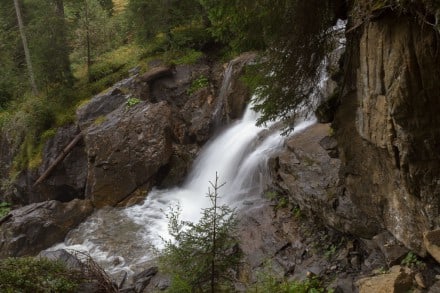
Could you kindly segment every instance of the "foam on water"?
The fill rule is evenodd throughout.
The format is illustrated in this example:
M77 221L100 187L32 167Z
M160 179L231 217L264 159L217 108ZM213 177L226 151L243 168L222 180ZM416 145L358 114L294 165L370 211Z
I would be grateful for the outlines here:
M210 181L214 181L217 172L220 183L226 183L219 191L222 203L238 208L253 201L260 196L268 177L267 161L272 153L282 145L284 138L276 131L271 131L255 126L258 116L249 106L242 119L229 126L226 130L211 141L207 143L194 163L190 173L181 187L164 190L154 189L149 193L145 201L141 204L126 208L105 208L96 212L77 228L69 233L64 243L54 246L50 250L62 248L73 249L87 252L110 273L115 273L121 270L132 272L136 266L154 258L156 249L161 249L163 242L168 236L167 226L168 222L166 215L170 208L178 204L181 209L181 219L196 222L201 216L201 209L209 206L209 200L206 196ZM314 122L307 121L296 126L295 132L300 131Z

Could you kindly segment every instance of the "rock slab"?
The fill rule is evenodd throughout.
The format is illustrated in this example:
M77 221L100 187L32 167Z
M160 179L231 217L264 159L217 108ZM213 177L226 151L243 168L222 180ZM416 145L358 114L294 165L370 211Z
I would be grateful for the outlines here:
M55 200L33 204L11 211L12 216L0 225L0 259L11 257L31 256L37 254L42 250L64 240L64 238L69 231L74 228L93 212L93 207L91 201L76 199L68 203L62 203Z

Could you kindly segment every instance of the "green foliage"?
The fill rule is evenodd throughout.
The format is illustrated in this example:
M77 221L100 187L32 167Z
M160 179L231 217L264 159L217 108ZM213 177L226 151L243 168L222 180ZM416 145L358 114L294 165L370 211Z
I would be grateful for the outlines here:
M265 194L267 198L271 201L275 202L276 204L274 207L275 211L276 210L288 207L289 205L289 199L287 195L281 194L276 191L267 191Z
M298 219L302 217L302 212L299 206L295 206L292 211L293 216Z
M28 0L23 2L24 19L26 24L26 32L29 42L29 47L35 74L35 78L40 89L45 89L55 84L70 86L73 82L69 59L70 49L68 42L68 30L63 11L64 10L63 3L58 1L50 1Z
M196 79L192 81L190 88L188 90L188 94L190 94L190 95L200 90L201 89L205 88L209 85L209 81L208 78L202 75L203 76L200 76Z
M75 271L70 271L61 263L45 259L33 258L9 258L0 261L0 292L37 292L74 292L81 280L79 273Z
M412 252L408 252L408 253L405 257L401 262L401 265L406 266L412 268L421 268L425 266L426 264L418 259L417 255Z
M165 247L160 258L163 267L172 277L173 282L169 292L219 292L232 290L231 282L234 278L233 272L239 264L240 254L233 249L238 245L235 235L237 224L235 212L225 205L218 205L217 201L219 197L217 190L223 186L218 184L218 176L211 185L207 195L211 201L211 206L202 210L202 216L198 224L179 220L180 208L172 209L167 217L169 221L168 228L172 240L165 241Z
M333 17L329 1L316 0L306 1L295 0L295 1L279 0L267 7L268 15L272 20L267 25L268 42L270 46L267 51L266 62L262 64L260 71L261 83L254 101L254 109L262 114L257 123L262 124L280 119L285 122L286 132L291 129L298 112L310 102L320 75L320 67L323 59L332 49L332 41L333 33L329 31Z
M122 44L126 28L125 19L122 19L121 16L110 17L109 12L105 10L101 4L102 0L83 0L68 3L67 16L72 22L73 35L72 40L73 49L72 58L75 62L94 62L102 54L120 46Z
M126 103L126 107L129 108L130 108L140 103L142 101L139 98L131 97L127 99Z
M136 33L138 41L143 42L148 41L153 38L159 33L164 33L169 46L174 42L172 29L193 27L195 30L194 23L200 23L203 18L204 12L198 1L194 0L181 1L177 0L130 0L128 6L129 19L131 19L131 24L132 28ZM177 41L182 43L183 36ZM185 35L190 37L190 31ZM188 39L183 42L187 43Z
M301 281L293 280L282 279L275 277L273 273L266 267L263 271L259 273L258 282L249 289L248 292L266 292L289 293L332 293L335 291L332 289L327 289L324 284L321 278L317 276L311 276Z
M198 62L204 55L202 52L191 49L187 50L183 50L183 55L180 56L176 58L172 62L172 63L177 65L186 64L194 64Z
M328 246L326 252L325 250L324 256L328 259L330 259L335 255L338 248L335 244L332 244Z
M9 203L5 202L0 202L0 218L4 217L5 216L9 213L11 209L11 205Z
M107 119L107 117L103 115L102 115L98 117L94 120L93 124L96 125L100 125L106 121Z
M203 48L205 44L211 41L211 36L201 21L195 21L191 23L186 25L180 25L175 27L170 30L170 37L171 47L177 49L187 48L199 50Z
M264 49L267 45L265 37L265 26L268 19L266 17L271 5L279 5L270 1L235 0L227 1L205 0L199 0L205 10L210 23L209 31L218 42L229 45L232 50L245 51L259 49Z
M125 60L118 59L114 59L112 60L106 60L103 62L99 62L94 64L90 67L89 78L89 82L95 82L117 72L124 67L125 63L124 62Z

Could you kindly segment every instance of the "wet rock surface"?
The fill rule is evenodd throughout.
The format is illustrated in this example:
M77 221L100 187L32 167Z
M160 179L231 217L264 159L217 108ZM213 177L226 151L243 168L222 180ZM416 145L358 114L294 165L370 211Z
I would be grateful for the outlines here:
M336 137L342 165L341 174L346 196L376 228L377 234L384 228L408 248L423 256L427 253L423 243L423 232L439 227L438 207L440 206L440 157L438 152L440 139L439 98L440 86L435 81L440 75L440 56L432 53L436 50L436 36L434 31L425 28L412 19L391 14L380 18L362 27L359 37L351 37L347 51L351 61L346 75L350 77L346 85L346 95L342 97L333 125L336 131ZM346 231L356 235L359 231L354 227Z
M107 117L107 120L100 125L89 127L85 136L88 153L88 188L86 192L86 197L92 199L95 206L100 207L107 205L115 205L132 193L139 187L152 182L157 171L168 162L172 152L171 143L171 109L164 103L152 104L140 103L130 109L121 108Z
M332 158L322 146L322 140L326 138L330 129L328 125L316 124L287 140L285 148L271 162L275 190L283 194L287 194L291 202L295 202L304 212L311 216L316 215L329 226L343 232L356 231L357 235L366 238L370 238L375 235L378 228L376 223L370 220L345 193L344 187L340 184L339 175L341 163L339 159Z
M74 228L93 212L93 208L92 203L88 200L80 200L76 199L68 203L63 203L56 201L50 201L28 205L10 212L11 216L5 221L0 224L0 258L35 255L44 249L63 240L67 233Z

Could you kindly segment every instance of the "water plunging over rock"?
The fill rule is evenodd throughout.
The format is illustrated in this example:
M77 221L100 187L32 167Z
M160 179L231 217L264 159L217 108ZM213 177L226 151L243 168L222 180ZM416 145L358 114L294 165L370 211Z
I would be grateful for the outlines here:
M153 257L153 246L160 247L162 243L160 237L167 237L167 219L165 215L168 207L179 203L182 209L182 219L196 221L200 218L200 209L210 205L205 195L210 182L215 176L215 172L219 174L220 180L226 182L225 187L220 190L222 202L238 207L244 202L248 204L259 197L264 186L258 184L261 178L268 178L267 161L271 153L279 147L283 140L277 131L261 140L258 134L263 130L255 126L257 116L252 110L248 109L241 120L233 124L216 138L205 146L195 162L191 172L182 187L162 190L153 190L142 205L138 205L124 209L112 208L102 209L98 211L77 229L69 233L64 246L77 249L86 249L112 273L124 269L130 271Z

